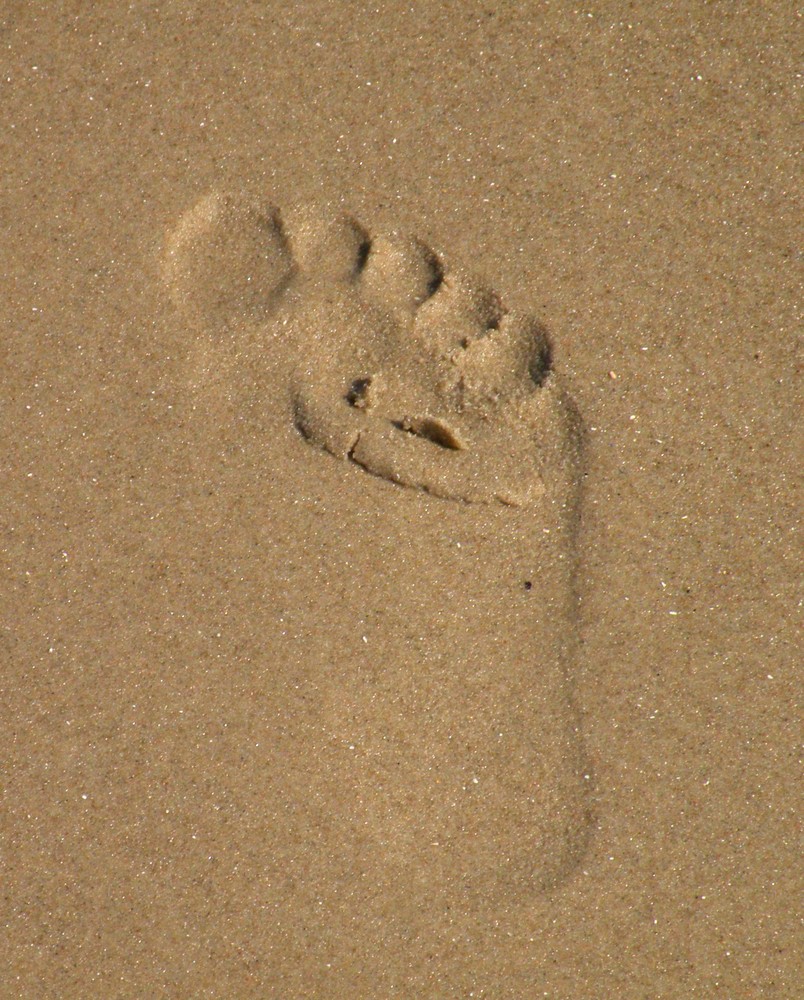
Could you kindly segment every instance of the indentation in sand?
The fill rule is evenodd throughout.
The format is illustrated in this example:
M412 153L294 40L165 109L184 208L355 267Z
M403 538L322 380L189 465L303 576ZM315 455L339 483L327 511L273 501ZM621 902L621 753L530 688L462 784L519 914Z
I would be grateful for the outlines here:
M169 239L164 271L175 300L189 315L204 316L208 326L225 324L233 316L258 322L291 297L299 352L291 381L297 428L308 442L389 481L457 501L526 506L539 501L545 492L544 470L549 438L564 421L549 413L563 406L552 370L551 347L545 330L536 320L508 311L498 294L458 268L447 268L437 253L419 239L396 235L372 237L360 223L346 215L323 218L309 210L298 210L287 227L278 209L260 209L228 195L212 194L187 214Z
M339 588L332 635L343 635L343 621L375 615L385 623L368 645L336 644L322 622L326 658L320 672L320 707L336 745L365 746L363 757L350 757L342 787L351 787L358 831L380 846L383 875L415 865L415 881L472 891L476 902L554 886L572 874L584 850L589 827L577 726L566 686L576 627L573 592L574 530L578 497L579 434L574 409L553 368L550 342L541 324L506 307L501 296L415 238L376 235L350 216L320 214L310 209L260 209L231 196L211 195L185 216L168 239L164 276L194 344L186 380L206 456L222 412L229 431L257 448L269 475L288 466L275 450L285 440L303 496L314 490L346 491L314 559L315 595ZM406 503L391 503L387 486L354 474L355 468L409 489ZM345 464L342 471L299 444L294 433ZM327 552L345 545L332 577L320 576ZM369 511L379 528L364 537L353 510ZM295 510L280 506L276 522L292 535ZM378 546L385 546L395 565L378 564ZM416 503L415 489L447 501ZM344 561L354 568L346 591L341 578ZM272 412L263 426L243 415ZM517 597L500 581L512 573ZM342 788L330 804L337 815ZM457 531L465 549L448 539Z

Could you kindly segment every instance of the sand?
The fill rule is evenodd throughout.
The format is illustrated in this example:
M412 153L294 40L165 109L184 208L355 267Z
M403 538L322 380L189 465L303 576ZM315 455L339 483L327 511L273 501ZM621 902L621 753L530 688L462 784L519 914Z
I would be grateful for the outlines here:
M795 997L800 987L796 596L801 554L795 536L800 460L794 138L794 9L782 2L758 9L696 3L638 8L536 4L363 7L338 1L319 4L11 4L0 17L4 53L0 276L2 441L0 634L4 997L571 998Z

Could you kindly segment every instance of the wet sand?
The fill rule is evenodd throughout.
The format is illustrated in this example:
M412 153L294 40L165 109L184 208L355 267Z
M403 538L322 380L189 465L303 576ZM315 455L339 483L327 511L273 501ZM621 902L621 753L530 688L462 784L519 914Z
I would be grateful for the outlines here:
M794 16L784 3L756 15L692 3L649 15L557 6L448 4L436 15L394 3L372 10L333 4L103 7L15 5L0 20L5 45L1 277L2 301L2 718L4 995L17 997L793 997L800 978L795 767L796 505L800 460L793 149Z

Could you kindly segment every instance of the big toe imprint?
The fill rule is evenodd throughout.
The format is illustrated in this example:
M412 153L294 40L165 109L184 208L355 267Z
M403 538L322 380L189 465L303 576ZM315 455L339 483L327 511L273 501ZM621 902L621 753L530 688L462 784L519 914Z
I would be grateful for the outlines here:
M329 316L327 337L312 337L294 386L297 426L310 442L387 480L454 500L524 506L540 500L545 491L546 435L555 433L555 408L561 405L552 370L548 334L537 321L509 312L496 294L458 269L447 270L438 256L419 240L393 236L364 240L358 248L343 291L352 302L342 317Z

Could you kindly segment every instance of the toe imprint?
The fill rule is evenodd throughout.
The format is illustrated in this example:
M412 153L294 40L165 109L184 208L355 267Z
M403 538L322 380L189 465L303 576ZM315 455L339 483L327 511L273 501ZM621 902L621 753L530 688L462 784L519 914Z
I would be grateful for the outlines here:
M544 406L555 402L548 335L537 322L510 313L497 295L462 273L448 273L435 253L418 241L373 240L363 271L349 290L354 303L365 306L357 321L346 319L334 335L341 343L326 346L326 358L312 346L313 358L296 379L294 394L297 426L309 442L394 483L423 490L443 498L472 503L499 503L524 507L545 495L541 464Z
M211 327L224 322L234 314L260 315L266 313L292 275L293 267L290 249L279 212L273 207L261 209L242 199L230 195L213 193L201 201L183 217L167 242L163 268L165 279L177 305L191 316Z
M208 333L244 316L266 325L278 310L284 310L282 322L294 330L295 370L290 388L296 425L307 441L386 480L456 501L524 506L540 500L556 445L568 423L560 417L565 398L552 371L550 343L540 323L508 311L498 294L459 269L447 269L438 254L420 240L396 235L372 237L360 223L345 215L324 219L309 210L260 209L232 196L213 194L186 214L168 242L164 273L176 304L204 324ZM278 339L265 338L266 349L280 349Z

